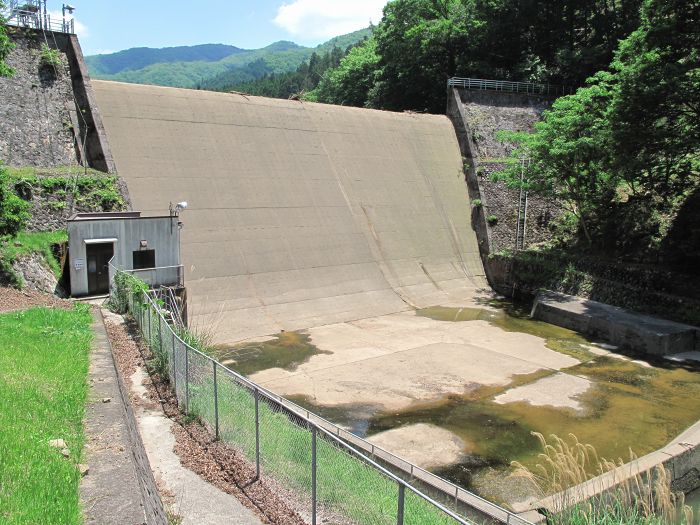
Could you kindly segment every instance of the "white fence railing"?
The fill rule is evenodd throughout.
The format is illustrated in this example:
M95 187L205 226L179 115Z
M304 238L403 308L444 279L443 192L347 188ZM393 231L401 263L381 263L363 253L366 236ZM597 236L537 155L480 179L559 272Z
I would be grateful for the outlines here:
M474 90L487 90L516 93L558 96L570 94L576 91L574 87L545 84L482 79L453 77L448 80L448 86Z

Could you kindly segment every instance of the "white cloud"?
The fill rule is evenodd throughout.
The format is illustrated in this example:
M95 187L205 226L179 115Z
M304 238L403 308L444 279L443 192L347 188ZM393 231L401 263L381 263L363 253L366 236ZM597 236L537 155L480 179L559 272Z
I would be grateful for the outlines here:
M89 31L86 25L81 22L76 18L72 16L67 13L66 20L69 21L72 17L74 20L74 29L79 38L84 39L89 37ZM52 25L61 24L63 20L62 11L55 11L49 10L48 13L50 17Z
M367 27L370 21L375 24L381 20L382 10L387 0L294 0L290 3L279 6L274 23L291 34L305 39L328 38L344 34Z

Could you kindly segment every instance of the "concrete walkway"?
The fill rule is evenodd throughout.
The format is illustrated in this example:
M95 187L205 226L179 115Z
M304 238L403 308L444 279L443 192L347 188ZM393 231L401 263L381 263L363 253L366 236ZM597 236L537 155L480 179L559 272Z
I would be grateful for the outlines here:
M134 403L134 411L139 432L151 467L159 488L164 495L171 503L167 505L171 514L179 516L181 525L217 525L225 523L234 523L238 525L262 525L262 521L235 497L224 492L182 465L179 458L174 451L176 440L172 430L174 423L166 417L160 407L147 397L148 391L143 382L148 376L147 372L138 366L130 379L130 396ZM123 317L104 310L106 322L114 324L123 324ZM130 523L123 521L119 523Z
M128 430L126 409L120 394L118 378L106 332L99 312L93 311L94 320L93 324L94 338L90 359L89 390L85 424L86 442L83 462L89 466L88 474L83 478L80 487L80 497L86 525L111 525L156 523L146 510L132 454L132 444Z

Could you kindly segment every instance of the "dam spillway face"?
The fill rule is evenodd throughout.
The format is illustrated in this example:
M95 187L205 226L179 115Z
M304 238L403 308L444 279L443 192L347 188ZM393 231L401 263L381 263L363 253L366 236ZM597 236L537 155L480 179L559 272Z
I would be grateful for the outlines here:
M408 114L172 88L94 81L93 87L119 173L127 181L134 208L153 216L167 213L168 203L186 200L190 205L183 214L182 251L193 326L209 328L219 343L386 314L439 304L458 304L470 301L485 282L476 236L470 225L470 209L459 147L451 122L444 116Z

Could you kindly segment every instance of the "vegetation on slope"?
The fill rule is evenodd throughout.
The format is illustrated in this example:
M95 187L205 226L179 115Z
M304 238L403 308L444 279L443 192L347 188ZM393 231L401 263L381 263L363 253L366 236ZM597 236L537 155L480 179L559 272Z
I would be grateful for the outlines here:
M39 255L43 264L60 280L61 274L60 264L55 254L57 245L67 242L67 235L64 229L65 220L72 211L109 211L125 209L126 204L124 197L118 189L118 177L79 167L32 168L11 168L0 165L0 283L23 287L23 279L13 268L13 263L27 255Z
M1 13L5 6L5 1L0 0L0 77L12 76L13 70L6 64L5 60L14 46L7 35L6 32L5 20Z
M222 44L202 44L204 45L170 47L157 49L142 47L129 49L109 54L96 55L84 57L92 75L113 75L123 71L143 69L148 66L159 63L186 62L215 62L234 54L246 51L236 47Z
M505 136L520 143L511 160L510 168L501 175L513 186L520 186L522 157L531 160L525 172L524 187L551 197L567 211L560 234L565 243L581 243L584 249L647 262L658 262L664 253L665 262L679 264L683 270L697 272L700 259L699 216L689 203L696 202L700 184L700 37L695 29L700 17L700 4L689 0L645 0L641 12L641 24L629 37L621 41L609 71L600 71L573 95L558 99L537 126L535 134ZM679 252L679 257L669 258L669 252Z
M80 476L77 466L80 461L84 442L82 421L87 394L88 357L92 335L90 311L88 305L77 305L74 310L40 308L0 315L0 398L3 402L0 418L0 519L6 525L33 523L75 524L82 522L78 491ZM60 448L51 447L49 441L63 438L70 455L64 458Z

